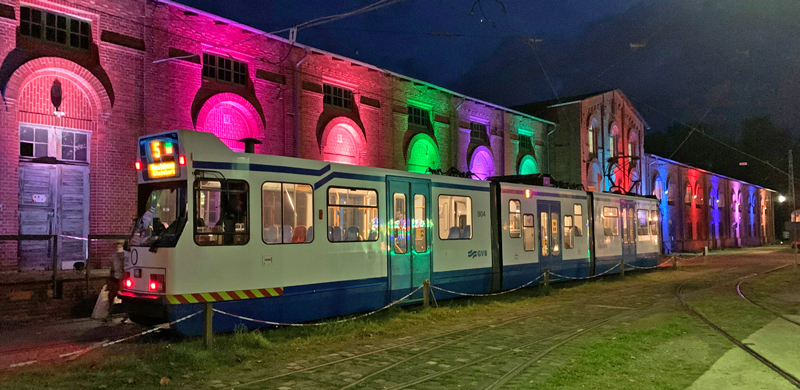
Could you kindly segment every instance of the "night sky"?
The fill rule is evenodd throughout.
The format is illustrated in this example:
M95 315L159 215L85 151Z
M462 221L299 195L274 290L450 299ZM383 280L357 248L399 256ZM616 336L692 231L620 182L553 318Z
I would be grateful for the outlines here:
M407 0L372 12L298 32L298 42L375 65L501 105L510 106L561 97L621 87L654 131L661 131L676 121L698 122L718 128L721 136L731 139L738 137L738 126L744 116L769 115L780 126L800 138L800 2L791 0L606 0L602 1L548 0L480 0L483 12L477 7L469 15L475 0ZM288 27L318 17L353 10L376 0L286 0L264 1L242 0L179 0L180 2L268 32Z

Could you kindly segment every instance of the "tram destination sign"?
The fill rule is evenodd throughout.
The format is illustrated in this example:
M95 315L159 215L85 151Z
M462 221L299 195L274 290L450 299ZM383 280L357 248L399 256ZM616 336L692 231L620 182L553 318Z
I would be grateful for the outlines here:
M140 168L145 168L142 173L142 179L146 181L159 179L176 178L181 176L182 166L185 165L185 158L181 153L178 133L167 133L157 135L139 138L139 147L140 161L137 161L136 170L143 170Z

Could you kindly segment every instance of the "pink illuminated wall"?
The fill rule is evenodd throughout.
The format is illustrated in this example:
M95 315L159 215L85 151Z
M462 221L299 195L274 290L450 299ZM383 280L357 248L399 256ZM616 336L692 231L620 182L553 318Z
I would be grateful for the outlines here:
M211 133L215 135L232 150L242 151L245 145L237 140L244 138L260 138L259 127L254 108L245 100L237 95L230 93L222 93L213 96L204 104L198 115L198 121L197 130Z
M489 177L494 175L494 165L492 156L487 148L480 146L474 152L470 164L470 172L472 172L475 178L479 180L484 180Z

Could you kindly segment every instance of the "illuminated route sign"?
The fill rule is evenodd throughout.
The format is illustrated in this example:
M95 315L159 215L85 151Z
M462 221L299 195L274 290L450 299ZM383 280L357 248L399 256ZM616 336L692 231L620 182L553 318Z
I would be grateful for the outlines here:
M162 163L156 163L148 164L148 173L150 178L158 178L175 177L177 174L176 166L175 162L166 162Z
M176 178L181 177L181 166L185 165L185 157L180 154L179 140L177 133L169 133L148 137L144 137L140 139L139 144L140 160L136 162L136 169L141 170L145 167L142 177L145 180Z

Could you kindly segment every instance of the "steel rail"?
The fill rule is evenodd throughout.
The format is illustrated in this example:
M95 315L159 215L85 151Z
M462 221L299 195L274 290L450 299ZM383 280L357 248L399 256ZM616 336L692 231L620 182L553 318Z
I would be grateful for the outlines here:
M685 309L697 317L714 330L726 338L735 345L749 354L763 364L771 369L800 390L800 379L794 376L790 373L782 369L773 362L737 339L694 309L683 300L682 291L688 280L679 286L675 292L675 296Z

